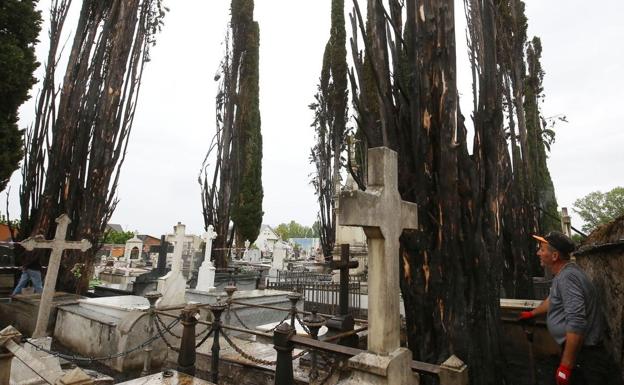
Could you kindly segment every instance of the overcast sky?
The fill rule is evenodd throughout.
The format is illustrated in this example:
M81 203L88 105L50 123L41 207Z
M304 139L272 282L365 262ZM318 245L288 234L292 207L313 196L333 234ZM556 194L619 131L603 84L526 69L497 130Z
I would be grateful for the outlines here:
M129 229L156 236L172 231L172 226L179 221L187 224L187 233L203 233L200 193L197 177L210 140L214 134L214 101L216 85L213 79L223 54L223 39L229 18L229 0L167 0L166 4L170 9L144 74L139 103L118 190L119 203L111 221ZM542 108L544 116L566 115L569 123L557 124L556 139L548 162L560 206L571 207L575 199L595 190L606 191L624 183L623 127L624 53L621 47L624 36L624 2L620 0L601 0L599 12L593 12L583 0L526 0L529 23L529 38L538 34L542 40L546 98ZM292 220L310 226L316 219L316 201L309 179L313 169L308 158L313 141L312 114L308 107L316 90L324 47L329 36L330 0L255 0L255 18L260 24L260 103L264 146L263 151L264 223L275 225ZM464 112L469 111L470 79L464 39L463 1L457 1L458 80ZM12 178L11 216L16 217L19 210L17 199L20 175L17 171ZM33 118L33 105L31 101L21 108L21 125L26 126ZM50 0L40 0L46 19ZM41 43L37 55L44 58L46 45ZM48 27L46 23L41 40L46 40ZM580 228L580 219L573 217L573 224ZM76 13L65 26L71 27ZM347 13L353 4L346 0Z

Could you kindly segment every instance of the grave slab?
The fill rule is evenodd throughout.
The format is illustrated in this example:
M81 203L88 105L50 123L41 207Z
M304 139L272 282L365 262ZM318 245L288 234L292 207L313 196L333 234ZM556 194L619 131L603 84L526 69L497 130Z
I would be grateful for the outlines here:
M120 385L214 385L213 383L173 370L167 370L162 372L117 384Z

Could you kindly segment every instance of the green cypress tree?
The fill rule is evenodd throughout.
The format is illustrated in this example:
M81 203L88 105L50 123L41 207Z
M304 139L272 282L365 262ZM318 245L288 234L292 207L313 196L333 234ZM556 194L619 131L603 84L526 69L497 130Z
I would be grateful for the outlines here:
M0 4L0 191L4 190L14 170L18 168L23 155L23 131L18 128L18 107L29 98L28 91L36 82L33 73L39 64L36 60L34 48L40 30L41 18L40 12L35 9L37 0L3 0Z
M240 134L238 147L239 161L239 172L238 193L234 198L232 218L237 230L237 242L243 242L247 240L254 242L258 236L262 221L263 214L262 207L263 194L262 179L262 147L261 120L259 106L259 24L253 20L253 12L254 4L253 0L234 0L232 4L232 19L234 54L241 52L239 92L237 102L237 114L235 123Z
M533 188L530 192L534 201L540 209L539 220L540 232L546 232L552 230L559 230L561 226L558 220L553 219L552 215L557 213L558 207L553 184L547 165L547 150L554 139L554 132L546 128L544 121L540 114L539 101L543 96L543 88L542 84L544 73L540 62L542 49L541 41L538 37L534 37L528 47L527 52L528 73L525 85L525 107L528 144L530 157L529 162L530 173L533 177ZM544 212L551 214L547 216Z

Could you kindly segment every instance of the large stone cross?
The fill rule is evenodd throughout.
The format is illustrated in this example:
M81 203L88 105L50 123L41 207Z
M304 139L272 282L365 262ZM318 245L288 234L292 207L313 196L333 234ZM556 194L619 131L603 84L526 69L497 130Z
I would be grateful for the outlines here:
M185 225L179 222L174 228L174 243L175 241L172 259L171 272L181 272L183 263L182 256L184 248L184 243L186 238L185 231Z
M345 226L362 226L367 237L369 274L368 279L368 318L369 322L368 351L381 355L388 355L400 347L399 268L399 239L404 229L416 229L418 224L416 204L402 200L398 190L397 153L385 147L368 149L368 183L366 191L357 190L340 192L339 222Z
M63 214L55 220L57 224L54 240L47 240L41 235L36 235L25 240L19 243L28 251L32 251L35 249L51 249L49 261L43 289L41 296L36 325L32 338L45 337L50 311L54 296L56 283L62 255L64 250L78 250L85 251L91 248L91 244L88 240L84 239L78 242L74 241L65 241L67 229L72 220L65 214Z

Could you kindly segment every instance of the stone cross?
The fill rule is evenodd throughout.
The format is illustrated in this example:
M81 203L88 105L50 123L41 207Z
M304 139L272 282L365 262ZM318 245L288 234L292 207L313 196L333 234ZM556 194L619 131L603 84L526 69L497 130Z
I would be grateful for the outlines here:
M181 272L183 263L182 256L184 248L184 243L186 238L185 233L185 225L179 222L174 228L174 242L175 242L172 259L171 271L176 272Z
M217 234L213 229L213 225L209 225L208 230L202 237L206 243L206 247L204 256L204 260L198 271L198 276L196 290L205 291L210 291L215 289L214 283L216 270L211 261L212 240L216 238Z
M49 261L43 289L40 300L35 330L32 335L33 338L45 337L49 317L55 291L55 288L62 255L64 250L78 250L85 251L91 248L91 244L88 240L84 239L78 242L74 241L66 241L67 226L71 223L71 219L66 214L63 214L54 221L57 223L54 240L47 240L41 235L29 238L19 243L28 251L32 251L35 249L51 249Z
M404 229L417 229L417 205L410 202L402 201L398 190L397 153L385 147L368 149L368 183L367 190L343 191L340 196L339 222L344 226L362 226L367 237L369 269L368 283L369 301L368 317L369 321L368 351L380 355L387 355L400 348L399 269L399 239Z
M212 244L213 240L217 237L217 233L214 230L213 226L209 224L207 232L203 234L202 238L203 238L206 244L205 252L204 257L204 263L208 262L208 263L212 264L211 261L211 256Z
M340 270L340 281L339 304L339 315L348 315L348 299L349 273L349 269L358 267L359 265L358 261L349 261L349 244L341 244L341 256L340 261L331 260L330 267L334 270Z

